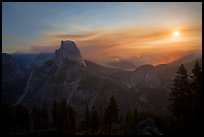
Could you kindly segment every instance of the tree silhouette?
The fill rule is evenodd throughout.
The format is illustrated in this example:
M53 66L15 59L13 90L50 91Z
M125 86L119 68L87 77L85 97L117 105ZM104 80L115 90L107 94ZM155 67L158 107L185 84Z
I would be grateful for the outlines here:
M193 126L191 127L195 128L192 130L195 130L194 133L198 133L202 132L202 128L201 130L202 125L203 121L202 123L203 115L204 115L202 110L203 108L203 100L204 98L202 90L202 70L200 66L199 65L198 61L197 61L193 69L192 68L192 73L191 77L193 80L194 81L190 84L193 96L192 112L193 118L192 117Z
M99 128L99 118L98 113L94 106L93 106L90 115L91 113L90 118L90 125L91 133L93 134L97 132Z
M90 133L90 111L88 105L86 107L84 118L81 123L81 127L82 131L85 131L87 135L88 134Z
M172 90L170 94L170 95L169 99L170 103L169 109L173 112L174 115L180 118L189 118L192 108L191 109L192 99L191 92L188 80L188 75L186 70L183 64L179 67L179 68L177 72L176 78L174 80Z
M134 130L133 134L136 134L136 130L137 132L136 127L137 126L139 119L138 121L139 117L138 119L139 116L138 111L136 108L133 110L133 132Z
M76 134L76 115L74 110L71 106L67 105L66 100L61 100L61 102L58 102L54 101L52 111L52 118L53 116L52 123L54 128L57 129L58 133L61 134L66 134L71 135Z
M75 135L76 133L76 114L73 108L69 105L67 105L67 111L68 123L67 127L68 125L67 129L68 127L68 134L71 135Z
M56 100L54 100L52 106L52 127L54 127L56 129L58 125L58 106L59 106Z
M107 135L111 134L112 126L112 125L115 121L116 124L118 122L118 118L119 112L118 106L114 97L112 96L109 101L109 103L106 109L105 108L104 120L103 125L104 123L104 130L105 134L109 134Z
M26 108L20 105L17 105L15 108L15 112L16 116L15 119L16 117L16 122L17 128L24 129L29 129L30 125L29 127L30 124L28 123L30 123L29 118L29 114Z
M200 106L204 103L202 103L203 99L202 84L202 70L200 66L199 65L198 61L197 61L193 69L192 68L192 73L191 77L193 80L193 82L189 85L191 85L192 93L194 98L193 107L194 114L196 114L198 116L197 114L201 114L199 113L203 111L201 109L202 107Z
M49 125L48 111L47 105L45 104L43 104L40 111L41 127L43 129L47 129Z
M38 106L34 106L33 109L32 113L33 119L33 124L36 132L37 131L41 128L41 122L40 109L36 107Z

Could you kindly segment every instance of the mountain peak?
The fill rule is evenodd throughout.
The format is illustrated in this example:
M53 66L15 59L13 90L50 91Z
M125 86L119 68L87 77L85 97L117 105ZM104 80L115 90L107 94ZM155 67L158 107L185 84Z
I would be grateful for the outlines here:
M63 41L62 39L61 44L61 46L76 46L75 42L72 40L67 40Z
M57 65L61 65L62 64L66 61L73 61L75 62L83 65L86 66L86 65L82 56L79 49L75 43L74 41L68 40L63 41L62 39L61 44L61 45L59 49L55 51L55 61Z

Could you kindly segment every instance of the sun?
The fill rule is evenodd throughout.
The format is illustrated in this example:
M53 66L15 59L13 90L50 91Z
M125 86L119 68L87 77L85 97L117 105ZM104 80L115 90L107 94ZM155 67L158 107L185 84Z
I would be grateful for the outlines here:
M174 31L173 34L174 37L176 37L180 36L180 32L178 31Z

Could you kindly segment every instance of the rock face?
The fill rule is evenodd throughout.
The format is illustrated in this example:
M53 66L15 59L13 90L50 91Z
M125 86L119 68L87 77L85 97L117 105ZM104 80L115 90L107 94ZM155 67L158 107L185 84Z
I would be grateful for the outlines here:
M73 106L78 114L83 114L84 110L88 104L90 106L94 105L99 106L105 106L108 100L112 95L117 98L119 106L122 108L127 109L128 97L124 88L124 85L120 84L112 78L107 73L110 69L97 65L88 61L85 63L77 46L73 41L62 41L60 48L56 50L54 59L46 62L42 65L35 67L31 73L26 85L24 92L15 104L21 104L27 107L30 112L34 106L40 106L43 104L47 104L51 108L54 100L59 101L65 99L67 103ZM124 99L118 99L122 97ZM124 108L123 103L125 106Z
M26 106L30 112L34 106L40 106L44 104L48 105L51 109L54 100L58 101L65 99L75 110L79 114L83 114L88 104L89 108L94 105L97 109L103 110L107 104L110 97L113 96L116 98L119 109L123 112L128 111L133 108L158 112L166 112L166 106L168 106L168 92L166 92L166 86L171 87L172 82L171 78L176 72L177 66L171 68L169 64L156 67L152 65L143 65L139 67L134 71L128 71L102 66L86 60L84 60L76 44L72 41L62 41L59 49L55 53L34 55L29 54L17 55L2 54L2 76L3 102L11 104L20 104Z
M11 105L16 102L16 101L18 98L23 92L23 87L25 84L25 73L24 73L22 68L12 56L8 54L4 53L2 53L2 99L3 103L5 103Z
M14 58L8 54L4 53L2 53L2 77L3 81L11 81L16 79L17 78L23 78L24 76L24 74L20 65L16 62Z
M141 92L134 92L134 90L140 90L138 85L142 85L141 89L146 87L150 90L150 88L155 86L155 84L152 86L151 82L156 78L157 78L154 74L154 67L150 65L142 67L132 74L132 73L117 69L104 67L93 63L88 61L84 61L79 49L73 41L61 41L61 45L59 49L55 51L55 55L54 59L46 62L42 65L38 65L34 68L29 77L26 84L24 92L15 104L21 104L27 107L30 113L34 106L40 106L46 104L51 109L54 100L59 101L65 99L67 103L71 105L75 110L79 114L83 114L87 105L91 107L93 105L97 108L103 109L111 96L113 96L116 98L120 111L127 111L133 108L147 108L148 105L144 106L145 102L140 101L139 97L143 95L142 89ZM133 75L134 79L132 79L133 87L133 92L129 92L128 93L129 89L126 85ZM147 102L149 102L146 94Z
M154 66L152 65L143 65L139 67L133 72L132 73L132 80L133 86L135 83L135 86L141 86L149 88L156 88L160 86L160 81L158 77Z
M82 57L82 56L79 49L78 48L74 41L67 40L65 41L61 41L61 45L59 49L55 51L55 61L56 65L62 65L64 62L69 61L75 62L83 65L86 66L86 65L83 58Z

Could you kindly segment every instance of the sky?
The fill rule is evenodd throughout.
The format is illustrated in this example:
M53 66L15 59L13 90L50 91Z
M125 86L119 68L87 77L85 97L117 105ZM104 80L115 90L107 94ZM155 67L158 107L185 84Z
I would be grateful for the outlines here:
M152 64L168 63L186 54L197 52L201 52L202 46L202 2L166 2L162 3L158 2L144 2L146 3L138 2L83 2L53 2L27 2L29 3L20 2L16 3L12 2L2 2L2 52L8 53L23 52L29 53L32 52L53 52L60 47L61 40L74 40L79 48L84 58L102 64L110 61L129 60Z

